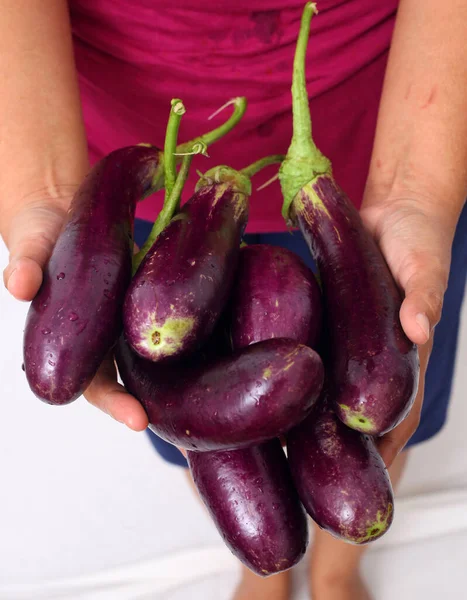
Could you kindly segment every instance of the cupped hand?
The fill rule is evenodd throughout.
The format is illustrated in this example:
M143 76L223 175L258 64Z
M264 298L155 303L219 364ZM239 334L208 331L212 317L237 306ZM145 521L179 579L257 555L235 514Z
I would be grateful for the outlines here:
M388 467L418 428L423 401L425 375L432 346L434 329L441 316L444 295L448 280L452 245L458 216L449 210L440 198L423 196L413 192L409 192L396 196L373 193L368 190L360 213L364 223L376 240L404 297L400 312L401 324L408 338L419 346L420 366L420 380L417 395L411 412L401 424L379 440L379 449Z
M42 192L37 192L18 204L20 208L6 218L0 220L0 232L9 250L9 262L3 273L5 287L18 300L31 301L38 291L42 282L43 272L65 220L67 210L77 186L63 186L52 196ZM114 361L110 354L102 364L84 395L88 402L135 431L143 431L148 425L147 416L141 404L118 383Z

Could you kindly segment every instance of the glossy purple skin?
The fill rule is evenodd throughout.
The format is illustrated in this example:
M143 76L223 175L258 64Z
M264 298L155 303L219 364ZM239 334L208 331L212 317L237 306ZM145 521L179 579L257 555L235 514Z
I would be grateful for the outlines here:
M24 336L24 362L27 379L33 393L47 403L59 405L71 402L84 392L106 354L115 342L121 330L121 314L124 296L131 277L132 243L132 230L136 201L150 189L153 177L160 164L160 150L154 147L132 146L114 151L94 166L74 196L68 216L44 273L43 283L29 310Z
M334 536L347 542L360 545L378 539L389 529L393 519L394 501L391 483L383 461L372 439L368 436L349 428L337 417L331 403L320 400L306 420L287 434L288 460L298 494L308 513L319 526Z
M125 388L141 402L147 413L152 431L168 442L189 450L207 451L251 446L271 439L284 433L306 417L320 393L324 375L321 359L313 350L288 340L278 339L261 342L221 359L194 367L178 364L170 366L150 362L139 358L121 338L117 346L116 356L118 368Z
M419 363L417 347L406 337L401 325L399 315L401 296L385 261L373 238L364 227L359 214L347 197L330 176L323 174L304 187L294 201L293 208L301 230L319 267L323 291L323 302L326 313L326 333L331 351L331 380L334 384L333 395L339 417L351 428L373 435L381 435L391 430L405 418L413 404L418 387ZM310 187L323 204L316 206L310 200Z
M313 273L296 254L284 248L263 244L255 244L241 249L231 303L231 334L233 348L241 348L253 343L274 337L290 338L297 342L313 347L317 346L321 330L322 314L321 294Z
M202 187L184 206L159 237L144 259L127 292L124 307L124 329L126 338L134 350L142 357L156 362L189 354L208 339L227 301L232 284L238 259L240 241L248 219L248 198L245 194L235 191L231 185L223 183ZM192 321L183 335L171 344L170 335L164 335L165 324L174 320L184 323L188 319ZM169 340L167 345L151 345L152 334L147 334L155 328L161 333L162 342Z
M285 456L278 439L255 447L231 451L205 452L187 452L187 460L197 489L224 541L233 554L254 572L263 577L288 569L300 561L305 553L308 542L308 531L306 515L293 484Z

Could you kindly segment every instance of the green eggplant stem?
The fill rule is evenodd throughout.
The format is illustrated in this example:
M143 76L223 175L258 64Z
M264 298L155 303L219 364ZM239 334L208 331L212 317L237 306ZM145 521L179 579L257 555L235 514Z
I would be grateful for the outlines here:
M247 177L251 177L256 174L264 168L268 166L273 164L282 163L285 158L285 155L272 155L263 158L240 170L240 173L247 176Z
M291 142L286 158L281 166L279 174L284 200L282 212L285 219L289 221L290 207L295 197L301 189L319 175L326 174L331 174L331 163L320 151L315 144L312 137L312 128L305 72L306 54L312 17L317 13L316 3L308 2L304 8L296 48L293 66L292 93L293 127L293 134Z
M177 176L175 155L178 135L181 119L186 110L181 99L172 99L171 104L171 108L167 126L165 139L163 159L164 163L165 181L165 201L167 201L171 194Z
M175 153L182 156L185 152L190 152L196 142L203 142L206 146L210 146L231 131L240 121L244 115L247 107L247 101L245 97L236 97L229 101L214 113L210 118L214 117L221 111L227 107L233 105L234 107L233 113L227 121L213 130L190 141L177 146Z
M244 115L247 107L247 101L245 97L236 97L226 103L212 115L210 119L229 106L234 105L233 114L223 124L209 132L183 144L176 146L181 119L186 110L181 100L174 98L171 102L171 108L166 133L163 156L163 171L156 172L152 188L145 196L146 197L162 188L165 180L165 192L164 205L155 222L150 234L141 249L133 258L133 274L136 272L145 256L160 234L169 223L173 216L178 211L180 204L180 196L187 178L194 154L202 154L207 156L207 146L217 141L232 130L240 121ZM177 177L176 164L182 163Z
M163 207L158 216L146 241L138 253L133 256L133 275L135 274L147 253L153 245L160 234L167 226L178 209L180 204L180 197L187 179L194 154L187 154L183 157L182 164L169 197L166 196Z
M271 155L261 159L241 170L237 170L225 165L220 165L212 168L203 174L199 172L200 178L196 186L196 191L203 187L215 184L230 184L235 191L251 197L251 182L250 177L257 173L262 169L270 165L279 163L284 159L284 155Z
M244 115L247 107L247 101L245 97L237 97L230 100L209 117L209 119L213 118L228 106L234 106L233 112L229 119L221 125L213 130L190 141L178 145L174 151L176 164L180 164L183 156L187 153L192 153L196 148L198 143L202 149L216 142L233 129L240 121ZM156 169L150 189L144 194L140 200L143 200L154 193L164 188L165 168L164 152L160 151L160 167ZM152 145L144 142L137 145L150 147ZM197 153L208 156L207 152L198 151ZM175 173L169 186L175 181ZM171 176L169 175L169 181Z

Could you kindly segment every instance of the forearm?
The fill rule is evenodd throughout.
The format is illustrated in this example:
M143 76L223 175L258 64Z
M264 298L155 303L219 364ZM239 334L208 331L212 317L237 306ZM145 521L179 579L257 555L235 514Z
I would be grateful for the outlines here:
M0 231L5 238L8 233L8 223L21 206L36 195L63 198L63 187L78 185L88 169L87 149L72 49L67 0L0 0L0 79L2 86L0 97Z
M446 0L440 5L439 0L401 0L386 75L366 196L365 204L381 201L389 195L395 198L413 196L439 210L442 205L447 217L457 219L467 194L467 7L465 0Z

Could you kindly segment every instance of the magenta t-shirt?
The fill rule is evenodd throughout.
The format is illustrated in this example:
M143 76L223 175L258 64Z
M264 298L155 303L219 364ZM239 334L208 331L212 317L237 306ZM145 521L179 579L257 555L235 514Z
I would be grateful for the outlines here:
M196 156L183 199L189 198L197 179L196 169L206 170L218 164L241 168L266 155L286 152L292 133L290 88L293 56L304 2L299 0L215 0L70 0L75 51L92 163L118 147L141 142L150 142L162 147L170 101L174 97L182 98L187 109L180 129L180 141L187 141L221 123L229 115L223 112L215 121L207 121L208 116L233 96L247 96L249 104L246 115L238 127L210 149L210 160ZM367 173L384 73L398 0L319 0L319 15L314 18L307 59L307 74L315 142L332 161L336 177L356 205L360 204ZM281 214L280 185L276 182L264 190L252 195L248 232L272 232L286 229ZM139 204L137 216L153 220L161 206L163 195L159 193ZM274 174L274 166L254 178L254 188Z

